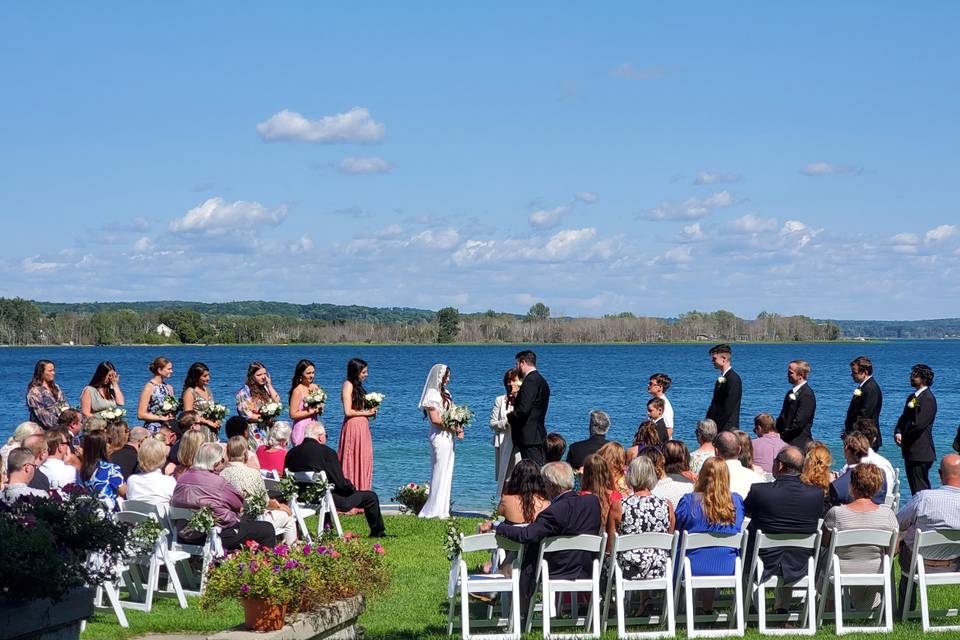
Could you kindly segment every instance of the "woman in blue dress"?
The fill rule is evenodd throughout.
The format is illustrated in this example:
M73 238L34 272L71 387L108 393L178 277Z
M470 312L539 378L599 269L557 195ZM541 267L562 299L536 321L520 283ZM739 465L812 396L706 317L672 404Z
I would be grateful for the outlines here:
M153 376L145 385L140 395L137 410L137 419L144 421L144 426L154 433L158 431L162 424L176 417L179 402L174 394L173 386L165 382L173 376L173 363L164 357L158 357L150 364L149 369Z
M109 462L108 457L107 438L104 431L98 431L84 436L83 447L83 460L80 471L81 484L85 487L111 511L117 511L117 499L126 495L126 485L120 467L116 464Z

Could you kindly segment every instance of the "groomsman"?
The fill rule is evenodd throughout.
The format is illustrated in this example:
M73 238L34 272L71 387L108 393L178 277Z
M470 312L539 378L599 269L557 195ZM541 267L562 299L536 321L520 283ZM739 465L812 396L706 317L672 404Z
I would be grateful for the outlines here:
M739 422L742 392L742 385L740 376L732 369L731 360L732 350L728 344L717 344L709 352L714 368L721 372L715 383L711 402L705 417L714 421L717 425L719 431L731 431L739 429Z
M858 385L851 398L844 423L844 430L845 434L856 430L855 424L859 418L867 418L873 420L878 427L876 440L871 444L874 451L879 450L882 443L882 438L879 427L879 419L882 407L882 391L873 377L873 369L872 362L865 356L860 356L850 363L851 377Z
M517 395L512 412L508 414L514 448L519 451L522 459L530 459L542 466L544 462L544 444L546 436L545 419L548 408L550 392L549 385L536 369L536 354L532 351L520 351L516 356L516 363L523 376L523 382Z
M788 363L787 379L793 386L785 395L780 414L776 422L776 427L783 441L804 451L806 446L812 439L812 429L816 408L816 400L814 392L807 383L808 377L811 369L809 363L802 360L796 360Z
M934 373L930 367L924 364L917 364L910 371L910 383L916 390L908 397L895 429L895 441L902 449L906 474L912 494L916 495L919 491L930 489L929 471L936 458L932 430L937 410L937 402L929 387L933 385Z

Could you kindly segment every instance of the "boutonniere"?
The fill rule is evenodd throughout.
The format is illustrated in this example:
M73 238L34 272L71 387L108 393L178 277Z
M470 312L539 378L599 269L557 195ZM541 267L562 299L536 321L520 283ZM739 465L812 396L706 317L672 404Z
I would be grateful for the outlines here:
M796 401L797 399L797 394L794 392L790 392L789 397L790 400L792 401Z
M862 396L862 389L858 387L853 391L853 395L856 397L858 397Z
M912 409L916 408L918 404L917 397L913 396L908 403L907 407Z
M720 385L724 384L726 381L726 377L721 375L717 379L717 384Z

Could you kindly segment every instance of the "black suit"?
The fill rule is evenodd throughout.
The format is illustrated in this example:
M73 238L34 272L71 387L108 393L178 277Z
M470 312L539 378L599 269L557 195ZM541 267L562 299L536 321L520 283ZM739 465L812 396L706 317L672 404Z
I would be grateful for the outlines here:
M346 511L356 508L362 508L372 535L382 535L385 529L378 496L373 491L358 491L351 482L344 477L342 467L334 450L312 438L305 438L301 444L290 449L285 455L285 468L297 472L311 471L315 472L324 471L328 480L333 486L332 492L334 504L338 511Z
M522 459L531 459L541 465L544 463L544 443L546 436L545 419L549 404L550 388L546 381L536 369L525 375L516 399L513 410L508 416L514 447L520 452Z
M783 441L792 446L798 447L803 451L805 447L812 439L812 429L816 408L816 397L809 384L805 383L795 392L795 399L790 398L794 393L792 389L785 395L780 414L776 421L776 427Z
M670 439L666 425L665 421L662 417L654 422L661 445L666 442Z
M566 460L568 464L576 470L582 467L587 456L595 453L604 445L609 442L604 436L598 435L592 435L589 439L577 442L570 445Z
M724 375L725 382L719 383L719 376L715 384L711 401L705 418L715 420L719 431L730 431L739 429L739 425L742 391L742 384L740 376L731 368Z
M825 510L824 493L819 487L803 483L797 475L780 476L774 483L759 483L753 485L744 503L745 515L751 518L749 529L752 539L758 529L766 534L775 533L815 533ZM809 552L802 549L781 548L762 550L759 555L764 564L764 580L774 575L781 576L787 581L793 581L806 574ZM750 554L755 540L750 540Z
M521 612L525 618L530 599L536 587L535 579L540 541L548 537L563 535L588 534L600 535L600 506L598 498L592 494L581 495L569 491L555 497L550 506L540 513L532 523L524 527L504 523L498 526L496 532L509 540L525 544L520 580L521 602ZM551 579L577 579L591 576L594 553L580 551L546 553Z
M912 394L908 397L901 415L896 425L895 434L901 434L901 445L906 474L912 494L930 488L929 471L936 457L932 431L937 411L937 401L931 390L927 388L918 396ZM910 406L913 401L914 407Z
M882 444L882 439L879 420L882 407L882 391L872 375L859 387L860 395L853 395L848 408L844 424L845 433L853 432L855 422L860 418L868 418L874 421L877 427L877 438L871 447L877 452Z

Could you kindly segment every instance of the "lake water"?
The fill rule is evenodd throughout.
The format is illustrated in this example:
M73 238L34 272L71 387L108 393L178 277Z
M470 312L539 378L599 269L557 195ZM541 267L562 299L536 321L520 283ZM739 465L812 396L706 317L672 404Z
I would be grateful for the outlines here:
M386 394L386 401L372 427L374 447L374 488L387 503L398 484L430 480L428 425L416 407L426 374L433 363L444 362L452 368L451 390L455 402L469 404L478 415L463 441L457 444L453 493L456 509L487 509L495 490L491 433L486 423L495 397L503 392L501 375L512 365L517 346L180 346L176 347L0 348L0 366L6 383L0 388L0 434L5 440L16 426L28 417L23 397L36 360L44 357L57 363L57 379L72 405L79 406L79 395L100 360L111 360L119 370L129 413L134 413L138 394L150 375L146 367L157 354L170 358L176 367L171 381L178 392L190 363L200 361L210 366L215 399L233 409L235 393L243 384L248 362L256 359L266 364L284 400L296 361L307 357L317 365L316 381L332 395L324 417L331 445L338 443L342 412L338 398L347 360L357 356L369 362L370 375L365 388ZM740 427L752 434L752 416L764 411L776 416L788 386L785 376L787 361L803 358L812 364L810 383L819 400L813 435L831 445L837 468L842 465L840 434L854 383L850 380L848 362L862 354L873 359L876 377L885 394L881 425L885 441L881 453L902 467L900 452L891 434L910 388L908 382L909 368L920 361L929 364L937 374L933 389L940 405L934 431L938 456L949 452L960 418L960 343L947 341L918 341L881 344L755 344L734 346L734 365L745 383ZM537 345L539 368L552 387L547 429L561 433L569 443L586 437L588 413L596 408L609 412L613 425L608 436L628 446L645 411L647 378L656 371L666 372L675 381L668 394L675 411L675 436L695 448L694 425L705 414L716 375L707 354L708 344L687 345ZM935 467L930 477L937 482Z

